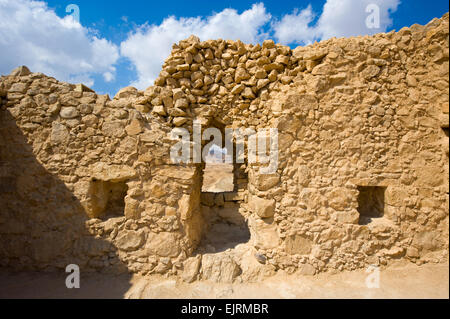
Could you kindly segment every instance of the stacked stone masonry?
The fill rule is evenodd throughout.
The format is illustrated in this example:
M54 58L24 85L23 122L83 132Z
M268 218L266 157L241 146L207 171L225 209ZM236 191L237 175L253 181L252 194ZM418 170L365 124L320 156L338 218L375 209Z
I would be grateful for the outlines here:
M245 44L239 41L213 40L202 42L194 36L175 44L154 85L141 92L131 86L120 90L112 101L107 95L99 95L82 85L71 85L21 67L0 79L0 266L14 269L47 271L63 269L69 264L78 264L83 271L125 272L174 275L186 280L253 281L281 270L306 274L357 269L373 265L387 265L399 257L418 264L445 261L448 255L449 169L449 36L448 13L424 26L414 25L396 32L343 39L334 38L294 50L267 40L261 45ZM279 163L277 172L269 175L259 174L258 165L242 164L236 178L242 186L233 193L215 196L201 193L203 164L175 164L170 161L171 129L182 126L192 131L193 120L200 120L204 128L215 126L252 129L277 128L279 132ZM212 221L217 215L248 228L250 235L248 242L217 252L198 249ZM366 214L367 206L378 209L375 215ZM220 209L232 209L229 215Z

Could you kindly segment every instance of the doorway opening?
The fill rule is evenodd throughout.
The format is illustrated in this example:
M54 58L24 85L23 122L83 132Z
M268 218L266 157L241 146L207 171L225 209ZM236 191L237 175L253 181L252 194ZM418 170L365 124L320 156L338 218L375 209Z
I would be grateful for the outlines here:
M214 144L215 145L211 146L205 159L205 166L203 170L203 177L202 192L216 193L231 192L234 190L234 183L233 164L229 164L232 162L232 155L230 155L227 149Z
M247 222L247 218L244 214L241 205L245 201L244 194L247 187L248 181L247 175L245 171L245 164L237 164L234 160L234 155L235 145L229 150L218 145L212 145L208 151L205 161L203 171L201 201L201 206L203 217L206 222L204 235L197 250L198 253L219 253L228 249L232 249L238 245L246 243L250 240L250 233Z

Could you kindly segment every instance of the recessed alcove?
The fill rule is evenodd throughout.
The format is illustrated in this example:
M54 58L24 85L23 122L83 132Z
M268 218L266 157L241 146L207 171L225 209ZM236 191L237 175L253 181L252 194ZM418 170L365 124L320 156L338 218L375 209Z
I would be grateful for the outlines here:
M124 216L125 202L125 196L127 195L128 187L126 181L118 182L108 181L104 181L93 178L91 181L91 186L90 191L92 200L92 204L95 210L95 214L98 218L105 219L109 218L116 217Z
M374 219L383 217L385 209L385 195L386 187L374 186L358 186L358 207L357 209L360 215L359 220L359 225L365 225L369 223Z

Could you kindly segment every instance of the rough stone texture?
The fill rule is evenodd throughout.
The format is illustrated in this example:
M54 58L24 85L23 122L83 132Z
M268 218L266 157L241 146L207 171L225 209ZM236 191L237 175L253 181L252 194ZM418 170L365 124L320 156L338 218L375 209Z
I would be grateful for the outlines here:
M36 270L62 269L75 262L84 270L121 271L185 275L187 281L197 278L217 281L256 280L256 274L271 274L278 269L312 275L327 270L351 270L373 264L387 265L392 259L405 258L418 264L443 261L448 256L449 154L448 137L449 69L447 14L425 26L416 25L396 32L344 39L331 39L293 50L270 41L254 46L237 41L213 40L202 42L194 36L175 45L154 85L142 91L130 87L120 90L113 100L83 86L64 83L22 67L0 80L0 266ZM193 119L198 119L207 127L279 128L279 167L274 175L260 176L256 165L236 165L235 194L201 198L202 164L175 164L170 162L170 132L173 127L192 128ZM208 228L203 207L225 208L233 199L251 234L245 259L236 258L232 251L203 255L200 267L195 261L183 264L194 252ZM380 217L362 220L358 210L359 192L365 187L382 187L385 195L373 200L385 208ZM223 211L221 216L226 219L230 211Z
M202 259L202 279L211 281L216 282L228 283L232 283L235 278L240 274L241 270L239 266L236 262L231 256L227 255L221 255L217 256L209 254L205 254Z
M183 264L183 268L182 279L186 282L190 283L194 281L198 278L198 274L200 270L201 264L201 255L197 255L196 257L192 257L187 259Z

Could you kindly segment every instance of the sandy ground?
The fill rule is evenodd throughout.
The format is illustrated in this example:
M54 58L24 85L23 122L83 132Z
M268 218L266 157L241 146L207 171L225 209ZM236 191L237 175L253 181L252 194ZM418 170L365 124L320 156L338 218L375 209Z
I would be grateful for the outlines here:
M234 187L233 182L233 165L229 164L217 164L206 164L204 172L204 177L202 191L205 192L212 192L216 193L223 192L229 192L233 191Z
M367 288L366 283L367 273L363 270L334 274L324 273L314 276L287 275L282 273L257 283L250 283L220 284L208 282L183 283L171 278L131 276L127 275L87 274L81 274L81 289L66 289L65 284L66 273L13 273L0 271L0 298L128 298L165 299L180 298L193 299L200 298L204 299L223 298L229 299L272 298L290 299L303 298L363 298L449 298L449 269L448 264L430 264L419 266L412 264L398 263L380 271L380 283L379 288Z

